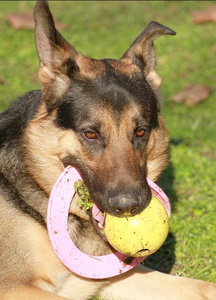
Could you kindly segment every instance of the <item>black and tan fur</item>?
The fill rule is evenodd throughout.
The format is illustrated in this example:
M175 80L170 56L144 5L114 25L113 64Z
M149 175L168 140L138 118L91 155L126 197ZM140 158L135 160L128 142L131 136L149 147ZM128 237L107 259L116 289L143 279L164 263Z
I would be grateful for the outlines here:
M47 2L39 1L35 5L34 15L36 23L36 44L40 62L39 75L42 86L41 91L32 91L22 97L10 108L1 114L0 123L0 268L0 299L44 300L77 299L81 300L90 299L96 295L103 299L139 300L216 299L216 286L208 283L164 274L139 266L125 274L106 280L93 280L82 278L73 274L63 266L57 258L49 242L46 227L46 209L50 192L58 176L67 165L75 166L81 174L94 200L103 210L116 215L120 215L125 212L135 214L143 210L149 203L151 194L145 178L156 180L166 165L168 137L164 124L159 114L161 98L159 88L161 79L155 70L155 60L153 40L163 34L176 34L171 30L155 22L151 22L119 60L108 59L96 60L88 58L79 53L56 31ZM94 255L102 255L112 251L108 245L97 233L91 222L91 216L79 208L74 198L70 207L69 224L70 235L81 250Z

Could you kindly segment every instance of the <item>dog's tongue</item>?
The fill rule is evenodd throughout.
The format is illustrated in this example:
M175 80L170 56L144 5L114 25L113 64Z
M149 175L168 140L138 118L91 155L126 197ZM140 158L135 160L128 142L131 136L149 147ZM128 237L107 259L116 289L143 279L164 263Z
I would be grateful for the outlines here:
M101 211L95 203L94 204L94 205L92 209L92 215L95 220L101 224L103 224L104 218L104 217Z

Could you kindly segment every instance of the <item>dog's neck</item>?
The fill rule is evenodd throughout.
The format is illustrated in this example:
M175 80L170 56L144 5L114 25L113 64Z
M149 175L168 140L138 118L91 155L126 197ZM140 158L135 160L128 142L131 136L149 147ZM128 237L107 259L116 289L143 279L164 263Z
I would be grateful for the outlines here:
M24 149L26 156L25 161L26 167L28 172L44 191L49 195L54 184L58 177L64 169L64 166L60 159L59 147L59 143L62 138L62 131L58 130L58 128L53 125L54 120L53 116L55 112L49 115L42 113L43 107L41 107L33 120L30 121L25 133L23 140Z

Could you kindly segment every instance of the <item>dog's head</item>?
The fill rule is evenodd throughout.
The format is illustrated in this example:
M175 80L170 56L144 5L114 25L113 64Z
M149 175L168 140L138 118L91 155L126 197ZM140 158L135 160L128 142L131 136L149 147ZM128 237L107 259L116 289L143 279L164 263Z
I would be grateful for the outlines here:
M146 180L146 175L155 181L166 163L166 154L167 142L166 131L159 115L159 102L161 98L159 88L161 81L155 70L156 61L154 51L153 40L159 36L167 34L176 34L171 29L152 21L119 60L110 59L98 60L88 58L77 52L73 46L67 42L55 28L53 19L46 1L38 1L35 7L34 14L36 25L36 44L40 62L39 77L42 84L42 94L41 103L37 113L29 126L29 149L37 143L38 149L31 152L33 157L37 151L37 157L31 159L31 167L38 170L37 180L48 192L65 165L71 165L77 168L84 180L95 202L104 210L112 214L135 214L143 210L148 204L151 198L151 192Z

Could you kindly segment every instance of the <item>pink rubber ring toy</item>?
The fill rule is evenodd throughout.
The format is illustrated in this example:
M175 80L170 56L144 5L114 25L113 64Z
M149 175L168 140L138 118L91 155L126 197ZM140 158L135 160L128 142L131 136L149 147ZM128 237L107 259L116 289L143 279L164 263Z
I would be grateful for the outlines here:
M47 227L50 241L55 252L60 261L72 272L83 277L97 279L102 279L116 276L130 270L146 258L145 257L139 258L133 258L129 264L126 263L128 256L117 251L111 254L100 256L94 256L84 253L77 248L70 237L68 230L68 214L71 201L75 192L74 189L74 182L78 180L82 180L81 176L75 168L68 166L61 174L57 180L51 192L48 204L47 213ZM151 180L147 179L148 183L151 188L152 194L159 198L165 207L170 218L170 205L169 200L165 193L154 183ZM103 219L102 214L95 204L92 210L92 212L94 219L100 221Z

